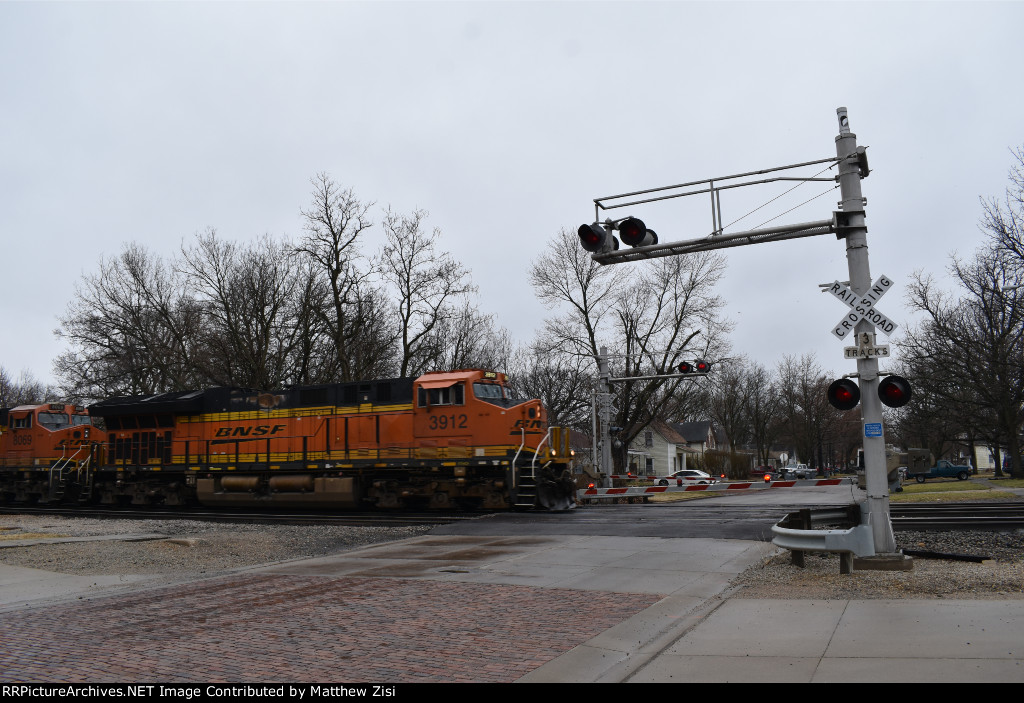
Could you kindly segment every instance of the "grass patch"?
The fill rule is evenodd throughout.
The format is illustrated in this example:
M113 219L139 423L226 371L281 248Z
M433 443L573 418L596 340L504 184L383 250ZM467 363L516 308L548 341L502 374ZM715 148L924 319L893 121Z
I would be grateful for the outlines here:
M940 492L909 494L905 493L894 493L890 495L890 503L898 503L943 502L959 502L975 500L1010 501L1018 500L1020 496L1007 492L981 489L972 491Z
M1024 479L995 479L993 485L998 488L1000 487L1017 488L1024 488Z
M972 500L1017 500L1021 497L1015 494L982 486L976 482L952 480L932 480L922 484L918 483L905 483L902 492L890 494L890 502L897 503L940 502L956 502Z
M955 479L944 480L938 479L932 479L925 483L907 482L903 483L904 493L911 493L962 492L979 491L983 492L992 490L976 483L968 481L959 481Z

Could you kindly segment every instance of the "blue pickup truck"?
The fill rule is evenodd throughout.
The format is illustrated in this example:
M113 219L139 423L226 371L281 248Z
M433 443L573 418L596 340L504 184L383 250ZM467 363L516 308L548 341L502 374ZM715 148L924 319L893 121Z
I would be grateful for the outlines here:
M966 480L970 477L971 470L971 466L957 465L945 460L940 460L933 466L924 471L919 471L915 472L913 468L908 468L907 479L914 479L919 483L923 483L929 478L956 478L959 480Z

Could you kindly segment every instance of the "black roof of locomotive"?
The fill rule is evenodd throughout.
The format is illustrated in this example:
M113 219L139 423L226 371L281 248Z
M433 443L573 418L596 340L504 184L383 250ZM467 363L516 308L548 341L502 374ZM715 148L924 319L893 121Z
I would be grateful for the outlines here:
M89 414L101 417L141 414L196 414L218 412L234 412L327 406L351 406L366 403L380 404L412 402L413 378L391 379L290 387L281 390L269 391L232 387L216 387L195 391L171 392L145 396L117 397L99 401L89 406Z

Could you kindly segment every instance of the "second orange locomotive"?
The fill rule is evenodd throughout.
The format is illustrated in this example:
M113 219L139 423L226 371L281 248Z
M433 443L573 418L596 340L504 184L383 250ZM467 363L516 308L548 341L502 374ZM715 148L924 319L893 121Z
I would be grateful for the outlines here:
M428 373L416 379L396 379L297 387L271 392L225 388L103 400L88 407L93 419L101 418L106 430L91 427L91 456L68 460L62 475L71 481L58 494L113 503L180 505L196 501L208 506L357 507L569 508L574 504L574 483L568 470L571 459L567 430L548 427L546 412L539 401L511 398L503 374L481 370L464 370L445 373ZM21 467L21 480L34 471L40 500L54 496L50 477L46 494L42 489L44 464ZM8 431L0 442L2 452L12 449L13 432ZM17 468L9 462L4 475Z

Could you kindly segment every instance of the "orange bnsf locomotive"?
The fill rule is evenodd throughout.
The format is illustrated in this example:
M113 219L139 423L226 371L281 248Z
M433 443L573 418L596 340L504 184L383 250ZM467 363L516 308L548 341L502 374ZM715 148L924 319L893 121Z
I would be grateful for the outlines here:
M69 405L20 406L0 414L0 493L6 500L47 502L69 500L107 504L312 507L321 508L527 508L566 509L574 505L575 487L570 471L569 430L548 427L546 412L539 401L510 398L503 374L480 370L464 370L410 378L295 387L272 392L223 387L99 401L86 409Z

